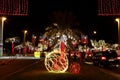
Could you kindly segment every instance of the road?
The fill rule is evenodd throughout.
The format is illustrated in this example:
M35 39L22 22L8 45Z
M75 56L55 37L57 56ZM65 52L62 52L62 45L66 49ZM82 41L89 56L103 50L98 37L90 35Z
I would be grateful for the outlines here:
M10 60L12 61L6 64L1 64L0 69L0 80L120 80L119 74L120 76L120 74L108 69L105 69L94 66L92 64L80 63L80 73L78 74L74 74L69 71L69 69L64 73L51 73L46 70L44 63L44 59L17 59L13 60ZM119 68L118 70L120 70Z

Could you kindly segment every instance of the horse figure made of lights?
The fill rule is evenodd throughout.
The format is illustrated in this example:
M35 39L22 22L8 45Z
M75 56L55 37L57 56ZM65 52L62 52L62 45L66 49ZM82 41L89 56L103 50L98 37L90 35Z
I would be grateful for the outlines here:
M68 60L67 56L65 52L65 42L64 37L61 37L60 42L59 46L60 44L60 50L58 51L54 51L49 53L45 58L45 63L44 61L46 69L50 72L58 72L58 73L67 71L68 67Z

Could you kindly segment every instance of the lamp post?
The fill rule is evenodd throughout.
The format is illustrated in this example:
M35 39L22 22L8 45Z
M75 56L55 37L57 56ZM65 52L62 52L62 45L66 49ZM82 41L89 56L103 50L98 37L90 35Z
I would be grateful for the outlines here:
M118 18L114 19L118 22L118 44L120 47L120 19Z
M26 41L26 38L27 30L24 30L24 34L23 43L24 51L23 51L25 55L26 51L26 43L25 45Z
M23 37L24 41L23 39L23 45L25 46L26 37L27 31L28 30L24 30L24 39Z
M93 31L94 36L97 32L95 31Z
M96 37L97 31L94 30L93 33L93 37L96 41Z
M0 25L0 56L3 56L3 34L4 22L6 19L6 17L0 17L0 21L1 19L0 23L1 27Z

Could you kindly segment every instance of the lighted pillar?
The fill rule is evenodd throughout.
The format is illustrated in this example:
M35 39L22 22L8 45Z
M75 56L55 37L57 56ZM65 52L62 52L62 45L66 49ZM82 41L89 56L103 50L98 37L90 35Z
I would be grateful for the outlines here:
M118 17L116 20L118 23L118 43L120 47L120 19Z
M65 45L63 41L62 40L60 45L62 46L60 46L61 50L61 56L64 57L65 52L64 54Z
M6 19L5 17L0 17L0 56L3 56L3 34L4 22Z
M12 53L14 56L14 41L12 41Z

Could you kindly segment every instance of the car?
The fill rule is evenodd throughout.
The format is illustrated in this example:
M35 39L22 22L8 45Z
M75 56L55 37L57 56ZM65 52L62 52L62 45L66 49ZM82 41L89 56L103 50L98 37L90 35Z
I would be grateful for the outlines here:
M107 50L105 51L95 52L92 57L92 61L94 65L97 65L103 67L117 67L117 69L120 65L120 57L115 50Z

